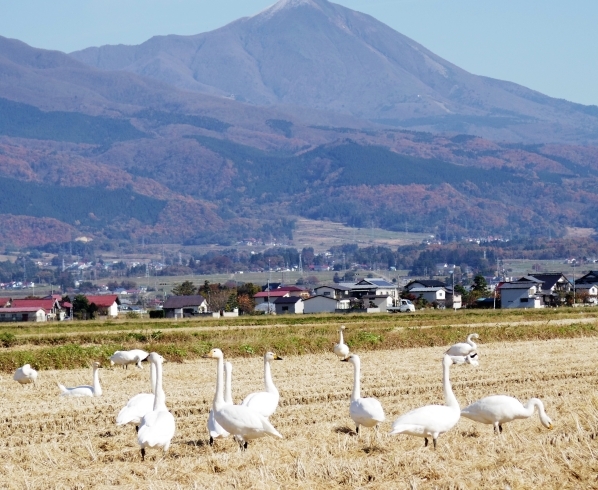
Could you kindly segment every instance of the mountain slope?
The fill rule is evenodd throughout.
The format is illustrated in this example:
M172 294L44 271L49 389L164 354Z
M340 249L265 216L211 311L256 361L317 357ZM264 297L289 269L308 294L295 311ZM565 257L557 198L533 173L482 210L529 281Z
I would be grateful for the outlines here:
M129 71L189 90L231 97L258 105L281 106L290 111L296 106L347 114L387 124L420 129L458 131L517 141L541 141L552 137L560 141L598 142L598 109L551 98L515 84L470 74L436 55L414 41L369 16L323 0L282 0L270 8L250 18L243 18L215 31L193 36L167 36L155 37L138 46L104 46L71 53L74 58L101 69Z

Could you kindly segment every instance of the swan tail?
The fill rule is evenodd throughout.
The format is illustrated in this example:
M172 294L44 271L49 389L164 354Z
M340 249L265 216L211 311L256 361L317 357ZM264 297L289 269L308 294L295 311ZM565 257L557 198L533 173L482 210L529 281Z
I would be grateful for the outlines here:
M267 434L271 436L280 438L282 439L283 437L274 427L269 421L268 419L264 418L262 423L263 423L264 430L265 430Z
M389 435L395 435L405 433L421 432L421 428L413 425L411 424L396 424L398 425L394 425L389 433Z

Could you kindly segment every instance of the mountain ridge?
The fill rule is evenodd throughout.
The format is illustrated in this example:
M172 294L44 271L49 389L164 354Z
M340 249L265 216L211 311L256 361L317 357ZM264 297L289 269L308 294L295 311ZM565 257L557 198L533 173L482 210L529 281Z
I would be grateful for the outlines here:
M471 74L434 54L426 48L370 16L324 0L283 0L255 15L239 19L216 30L191 36L156 36L138 46L104 46L71 53L74 58L100 69L131 71L185 89L227 97L265 107L279 107L292 114L299 107L340 113L386 125L416 128L420 130L465 132L499 140L539 142L549 140L598 144L598 109L552 98L514 83Z

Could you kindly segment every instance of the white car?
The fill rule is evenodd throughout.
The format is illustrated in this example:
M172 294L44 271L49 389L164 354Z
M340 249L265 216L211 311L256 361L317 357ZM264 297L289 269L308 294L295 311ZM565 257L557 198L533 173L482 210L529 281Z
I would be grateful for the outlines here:
M387 310L388 311L392 313L401 312L413 312L415 311L415 307L413 303L409 300L405 299L400 299L400 301L398 305L393 307L388 307Z

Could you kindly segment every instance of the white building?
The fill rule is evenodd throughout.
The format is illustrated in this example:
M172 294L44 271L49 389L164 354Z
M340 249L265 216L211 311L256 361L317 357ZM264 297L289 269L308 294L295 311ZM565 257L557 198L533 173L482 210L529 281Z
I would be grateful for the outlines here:
M541 297L538 293L541 291L539 283L534 282L514 282L501 284L499 288L501 296L501 308L542 308L544 305Z

